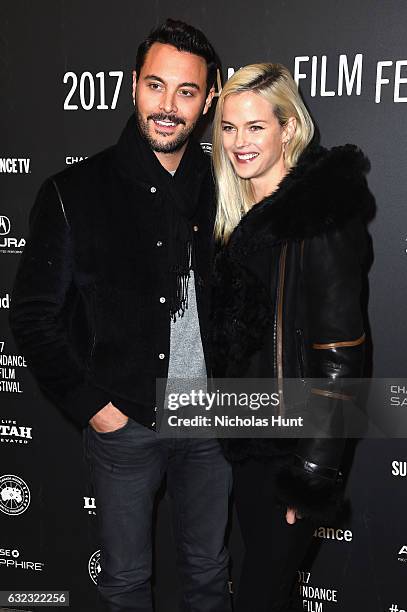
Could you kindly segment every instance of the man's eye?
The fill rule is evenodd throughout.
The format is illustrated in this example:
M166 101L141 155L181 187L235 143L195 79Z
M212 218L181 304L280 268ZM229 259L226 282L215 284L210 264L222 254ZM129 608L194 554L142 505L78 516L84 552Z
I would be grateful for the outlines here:
M157 90L161 89L162 85L158 83L150 83L149 86L152 90Z
M192 97L193 95L193 93L189 90L180 90L180 94L183 96L188 97Z

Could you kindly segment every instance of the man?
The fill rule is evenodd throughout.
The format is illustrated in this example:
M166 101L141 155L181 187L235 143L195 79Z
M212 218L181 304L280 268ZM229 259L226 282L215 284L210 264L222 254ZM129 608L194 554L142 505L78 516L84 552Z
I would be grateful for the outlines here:
M213 189L209 160L191 135L200 116L207 113L213 98L217 65L215 53L203 33L179 21L167 20L139 46L133 83L134 112L119 139L118 144L47 180L40 191L30 217L30 234L14 287L10 324L42 390L79 425L85 428L84 439L96 491L101 550L101 571L98 589L109 611L151 611L151 528L154 497L165 473L172 506L178 565L182 581L182 610L220 612L230 610L228 590L228 560L224 539L231 474L216 440L161 439L157 433L156 378L199 378L209 369L207 344L208 280L213 222Z

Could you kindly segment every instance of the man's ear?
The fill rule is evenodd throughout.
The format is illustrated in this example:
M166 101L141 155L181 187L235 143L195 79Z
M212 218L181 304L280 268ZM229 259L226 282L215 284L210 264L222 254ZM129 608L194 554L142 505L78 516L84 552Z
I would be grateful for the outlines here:
M132 94L133 102L135 105L135 98L137 83L137 74L135 70L133 70L132 73Z
M207 96L204 107L202 113L204 115L206 114L211 106L213 98L215 94L215 86L213 85L210 89Z

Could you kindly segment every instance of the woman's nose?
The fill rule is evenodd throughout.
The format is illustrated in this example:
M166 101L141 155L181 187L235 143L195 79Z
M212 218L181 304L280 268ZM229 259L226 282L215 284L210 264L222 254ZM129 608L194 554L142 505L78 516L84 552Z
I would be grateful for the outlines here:
M247 143L247 138L244 130L243 129L241 130L238 129L236 132L235 146L238 147L242 147L246 145Z

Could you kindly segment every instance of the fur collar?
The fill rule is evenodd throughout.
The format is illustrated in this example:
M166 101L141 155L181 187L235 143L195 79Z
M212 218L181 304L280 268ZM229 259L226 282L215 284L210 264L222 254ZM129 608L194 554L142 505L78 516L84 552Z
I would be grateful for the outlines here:
M354 216L359 216L366 220L374 215L374 199L367 186L365 175L370 170L370 163L361 150L354 145L347 144L329 150L317 145L308 147L300 157L296 166L285 176L276 192L251 208L235 229L230 240L230 247L244 253L284 240L299 240L318 235L342 226Z

